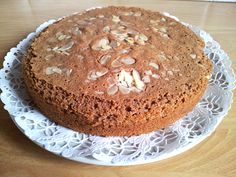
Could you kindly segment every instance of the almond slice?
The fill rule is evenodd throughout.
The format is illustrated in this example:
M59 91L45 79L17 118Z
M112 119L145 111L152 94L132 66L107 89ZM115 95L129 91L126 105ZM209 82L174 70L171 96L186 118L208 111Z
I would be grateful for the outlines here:
M115 68L115 67L119 67L123 65L119 62L119 59L116 59L112 61L111 66Z
M104 15L101 14L97 16L100 18L104 18Z
M125 80L125 75L126 71L125 70L121 70L121 72L119 74L118 81L120 82Z
M118 92L118 86L114 85L113 85L109 87L108 86L107 93L109 95L113 95Z
M87 79L90 80L96 80L97 78L96 71L94 70L91 71L90 70L87 76Z
M197 55L195 53L191 53L190 56L192 59L196 59Z
M133 15L133 12L131 11L129 12L121 12L121 15L125 16L129 16Z
M153 74L152 77L156 79L159 79L161 77L157 74Z
M163 17L162 16L161 21L165 22L167 20Z
M169 70L168 72L167 70L167 74L171 76L175 75L174 74L173 71Z
M150 77L147 75L142 78L142 79L144 83L150 83Z
M162 53L157 55L160 60L163 61L167 59L164 53L165 52L160 52Z
M107 64L111 58L111 55L106 55L102 56L99 60L99 63L103 65Z
M45 56L45 60L49 60L53 58L55 56L53 54L49 54Z
M125 72L125 81L129 87L131 87L133 82L133 78L130 73L131 72Z
M46 75L50 75L55 73L60 74L62 74L62 70L56 66L51 66L53 67L47 67L45 71Z
M159 69L159 65L153 62L150 62L149 65L150 66L157 70Z
M129 94L130 92L129 88L128 88L124 86L120 85L119 87L119 91L123 94Z
M59 49L59 50L64 51L71 49L74 44L74 42L72 41L68 43L60 48Z
M117 16L113 15L112 17L112 21L116 23L119 23L120 21L120 20L119 16Z
M142 13L140 12L136 12L132 15L138 17L142 15Z
M148 41L148 37L146 35L142 34L137 34L139 35L135 35L135 42L136 40L139 44L144 45L145 45L145 42Z
M96 94L101 95L105 93L101 91L95 91Z
M133 79L134 77L135 84L138 89L143 90L145 89L145 85L143 81L141 80L139 72L137 70L133 69L132 73Z
M130 49L123 49L119 52L122 54L126 54L130 52Z
M152 71L151 70L147 70L143 73L146 75L152 75Z
M60 35L57 39L61 41L62 40L66 38L68 36L61 34L63 35Z
M127 65L131 65L135 63L137 61L133 58L131 57L128 57L120 59L121 62Z
M167 33L167 28L163 27L161 27L160 30L161 32L166 33Z
M97 41L92 45L92 49L95 50L101 50L105 51L111 49L111 46L109 46L109 40L107 38L103 38Z
M101 77L108 73L108 69L106 68L102 68L101 70L96 72L97 77Z
M107 77L107 81L109 85L114 85L116 82L114 78L109 77L108 79Z
M103 29L103 32L110 32L110 27L109 26L105 26Z

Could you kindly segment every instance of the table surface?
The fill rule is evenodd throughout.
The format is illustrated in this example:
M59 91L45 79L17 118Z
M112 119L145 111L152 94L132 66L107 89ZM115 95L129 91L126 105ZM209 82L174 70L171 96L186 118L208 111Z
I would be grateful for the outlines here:
M107 167L84 164L67 160L52 154L41 148L33 143L20 132L11 120L7 112L3 108L3 104L0 102L0 177L26 177L55 176L72 177L76 176L91 177L122 177L127 176L131 177L170 176L178 177L191 176L206 176L210 177L229 176L236 176L236 103L233 104L231 110L224 120L213 134L203 142L190 150L172 158L158 162L143 165L123 167ZM13 47L30 32L34 31L36 27L45 21L53 19L92 7L97 6L117 5L136 6L158 11L166 11L178 17L183 21L202 28L208 32L220 43L222 47L228 54L232 60L234 69L236 69L236 3L222 3L183 1L162 1L150 0L142 1L138 0L134 1L108 1L104 0L96 1L84 1L42 0L38 1L22 0L9 0L7 1L0 1L0 66L2 66L3 59L9 49Z

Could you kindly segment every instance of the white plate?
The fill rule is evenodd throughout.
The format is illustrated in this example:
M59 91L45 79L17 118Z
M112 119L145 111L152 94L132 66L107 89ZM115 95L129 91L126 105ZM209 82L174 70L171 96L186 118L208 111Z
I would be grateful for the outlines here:
M235 87L235 77L231 66L231 62L228 57L217 42L213 40L211 36L204 31L190 25L183 23L204 39L206 46L204 50L206 55L210 58L214 65L214 69L213 74L209 82L208 87L202 99L196 106L193 111L174 124L164 129L144 135L128 137L102 137L83 134L60 126L52 122L40 112L34 106L25 89L22 77L21 66L22 57L25 53L27 47L35 36L46 27L56 21L54 19L44 23L37 28L35 32L31 33L14 48L10 50L5 57L3 67L0 71L0 88L2 89L1 100L5 104L4 108L8 111L12 119L21 131L30 139L37 144L51 152L63 157L73 160L92 164L113 166L142 164L157 161L171 157L181 153L193 147L212 134L223 118L227 114L232 102L232 91ZM170 16L168 13L163 14Z

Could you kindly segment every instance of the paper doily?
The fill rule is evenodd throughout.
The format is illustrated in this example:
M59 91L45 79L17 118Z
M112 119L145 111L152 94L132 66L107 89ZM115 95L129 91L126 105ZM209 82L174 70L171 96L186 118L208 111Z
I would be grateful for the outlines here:
M21 131L30 139L37 144L49 151L63 157L73 160L92 164L107 165L130 165L141 164L165 159L171 157L189 149L199 143L208 136L212 134L223 118L227 114L232 102L233 95L232 91L235 87L235 77L231 66L231 62L225 52L221 49L219 44L213 40L209 34L202 30L187 24L183 23L204 39L206 46L204 50L206 55L210 58L214 65L214 70L206 91L202 99L196 106L193 111L174 124L164 129L147 134L138 136L124 137L102 137L83 134L60 126L52 122L43 115L38 110L33 104L26 91L22 77L21 66L22 57L26 52L27 47L35 36L47 26L55 22L54 19L44 23L37 28L35 32L31 33L14 48L10 50L5 57L3 67L0 71L0 87L2 91L1 96L1 101L5 104L4 108L8 111L12 119ZM170 16L168 13L163 14ZM178 19L172 16L172 18Z

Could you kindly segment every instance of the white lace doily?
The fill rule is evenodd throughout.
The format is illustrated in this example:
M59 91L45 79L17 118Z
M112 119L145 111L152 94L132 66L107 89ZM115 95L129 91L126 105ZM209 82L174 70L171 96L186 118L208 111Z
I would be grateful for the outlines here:
M56 21L54 19L44 23L37 28L36 32L31 33L14 48L8 52L3 63L3 67L0 71L0 87L2 91L1 96L1 101L5 104L4 108L8 111L12 119L21 131L30 139L37 144L51 152L69 159L87 163L103 165L128 165L141 164L161 160L178 154L189 149L199 143L213 132L231 107L233 93L231 92L235 87L235 77L231 66L231 62L225 52L221 49L219 44L213 40L211 36L204 31L184 23L197 34L203 38L206 44L205 50L205 54L210 58L214 65L214 70L207 89L202 99L196 106L193 111L174 124L164 129L144 135L128 137L102 137L83 134L60 126L52 122L43 115L38 110L33 104L26 91L22 77L21 60L26 51L27 47L35 36L46 27ZM163 14L170 16L168 13Z

